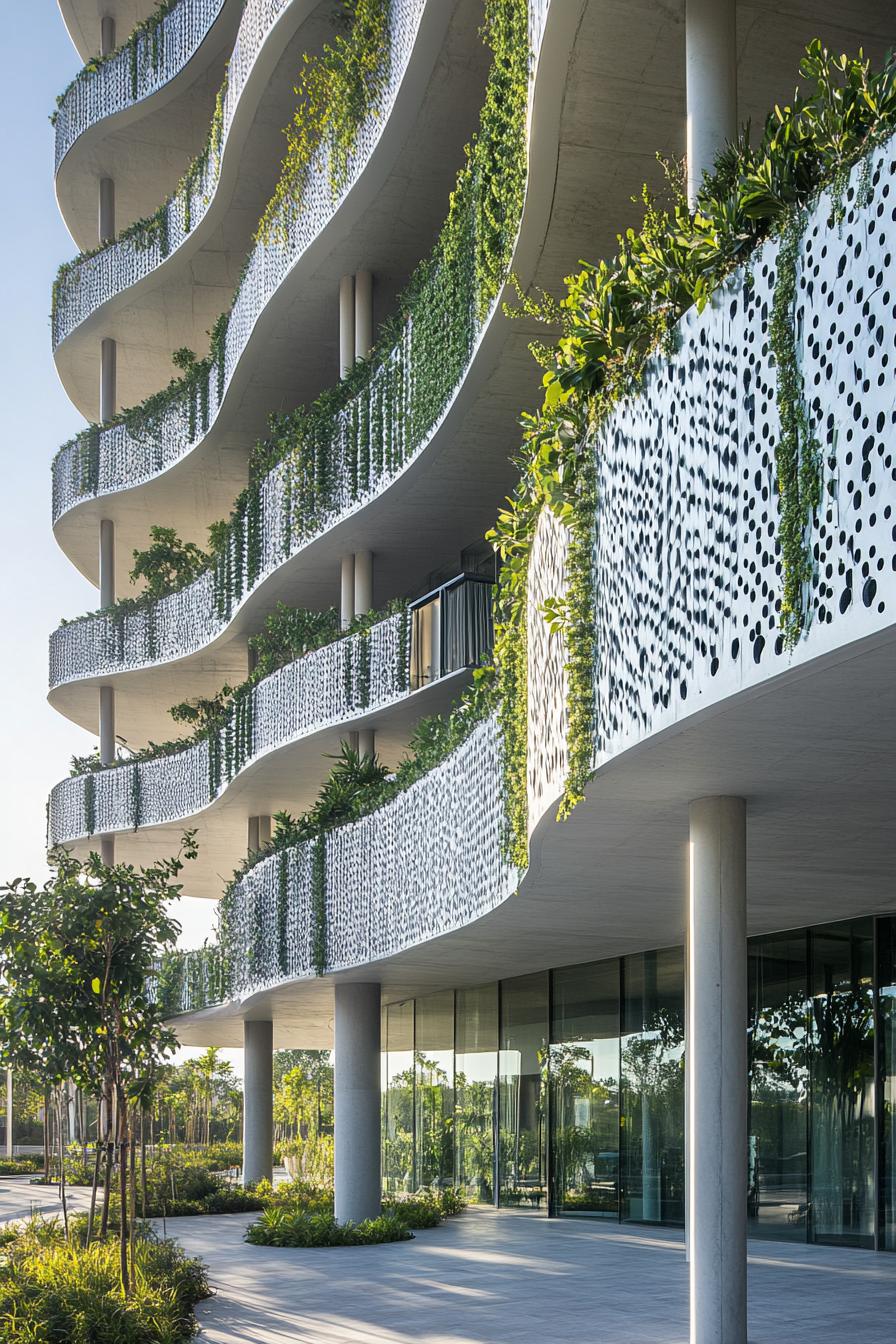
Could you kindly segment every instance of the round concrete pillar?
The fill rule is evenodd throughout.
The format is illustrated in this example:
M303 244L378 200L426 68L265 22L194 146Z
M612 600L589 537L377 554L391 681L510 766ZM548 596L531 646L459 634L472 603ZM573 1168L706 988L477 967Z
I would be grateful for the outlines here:
M373 345L373 321L372 276L370 271L357 271L354 280L354 340L355 338L354 355L356 359L363 359L369 355Z
M335 1216L339 1223L377 1217L381 1209L380 1118L380 986L376 983L336 983L335 988L334 1046L334 1140Z
M113 17L104 15L101 19L101 43L100 54L105 57L111 54L115 49L115 21Z
M116 411L116 343L114 339L104 338L101 343L100 362L100 394L99 419L101 424L107 423L114 418Z
M688 1011L686 1046L688 1061L688 1224L690 1259L690 1344L746 1344L747 1271L746 1248L747 1210L747 990L745 801L739 797L709 797L690 804L691 873L688 912Z
M686 0L685 27L686 53L687 144L686 154L688 201L693 205L705 171L710 170L719 151L737 135L736 0Z
M353 553L341 557L340 584L340 623L342 629L346 629L350 625L354 615L355 560Z
M355 616L367 614L373 607L373 557L371 551L360 551L355 553L354 560L354 612Z
M115 188L113 179L104 177L99 180L98 229L98 241L101 246L115 239Z
M115 571L114 566L115 552L114 548L115 544L114 522L109 519L101 519L100 524L99 549L99 574L100 606L104 608L111 607L115 601Z
M353 365L355 354L355 316L354 279L352 275L342 276L339 289L339 353L340 377L344 378Z
M244 1023L244 1103L243 1126L243 1184L255 1184L264 1179L271 1181L273 1168L273 1023L269 1021L246 1021Z
M358 731L358 745L357 749L359 757L373 757L375 750L375 730L372 728L363 728Z
M114 688L110 686L100 686L99 691L99 742L101 763L105 765L113 763L115 759L115 695Z

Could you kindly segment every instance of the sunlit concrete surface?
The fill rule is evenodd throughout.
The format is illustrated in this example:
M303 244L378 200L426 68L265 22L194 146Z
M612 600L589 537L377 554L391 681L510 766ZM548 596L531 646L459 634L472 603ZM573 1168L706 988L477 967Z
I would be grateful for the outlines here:
M601 1344L685 1344L687 1337L687 1270L681 1233L472 1209L439 1228L418 1233L413 1242L361 1248L287 1250L252 1247L241 1240L249 1215L168 1220L168 1232L208 1263L218 1295L198 1308L204 1339L210 1344L280 1344L286 1341L313 1341L318 1344L543 1344L547 1341L597 1341ZM749 1341L758 1344L879 1344L892 1338L896 1288L896 1255L751 1241L749 1256Z

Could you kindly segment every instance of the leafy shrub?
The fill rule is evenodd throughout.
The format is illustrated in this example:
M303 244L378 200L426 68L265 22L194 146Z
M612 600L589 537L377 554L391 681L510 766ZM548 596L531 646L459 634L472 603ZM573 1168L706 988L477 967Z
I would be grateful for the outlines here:
M94 1242L89 1248L66 1241L57 1221L34 1220L22 1227L6 1230L0 1239L0 1335L6 1344L42 1344L46 1341L70 1341L74 1344L180 1344L194 1336L196 1325L193 1310L195 1303L211 1294L202 1262L187 1258L175 1242L159 1241L144 1233L135 1246L137 1272L132 1296L125 1301L120 1287L118 1246L114 1241Z
M275 1206L264 1210L259 1220L248 1227L245 1240L255 1245L301 1248L377 1244L411 1239L413 1235L404 1219L394 1215L385 1215L358 1223L337 1223L333 1214L279 1206Z
M13 1176L41 1172L44 1164L37 1158L30 1156L22 1156L11 1159L0 1159L0 1176Z

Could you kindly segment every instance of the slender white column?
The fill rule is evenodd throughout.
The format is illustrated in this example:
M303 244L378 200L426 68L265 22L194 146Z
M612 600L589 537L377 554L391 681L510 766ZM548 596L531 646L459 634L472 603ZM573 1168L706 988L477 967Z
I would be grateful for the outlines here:
M273 1023L269 1021L246 1021L244 1023L244 1104L243 1127L243 1184L254 1184L264 1179L272 1180L273 1126Z
M736 0L686 0L685 28L686 50L687 146L687 186L689 203L693 205L705 171L711 169L717 153L737 135Z
M344 378L354 363L355 351L355 315L354 278L350 274L341 278L339 292L339 354L340 376Z
M13 1132L13 1071L9 1067L6 1072L6 1089L7 1093L6 1108L6 1152L7 1158L11 1159L14 1155Z
M349 626L354 615L355 559L353 554L349 554L342 557L341 561L340 616L341 629L345 629Z
M109 56L115 49L115 21L113 17L109 16L105 16L101 18L101 56Z
M372 295L373 281L371 272L362 270L357 272L354 278L354 322L355 326L354 345L354 359L365 358L370 354L373 343L373 306Z
M109 519L101 519L100 524L99 549L99 573L100 605L103 609L112 606L115 602L115 540L114 521Z
M355 616L365 614L373 608L373 557L370 551L355 552L354 563L354 612Z
M363 728L358 731L358 745L357 749L360 757L368 756L371 757L375 754L375 730L372 728Z
M249 853L258 852L267 844L271 837L271 817L266 815L248 817L248 827L247 848Z
M116 412L116 343L114 339L104 338L101 343L100 370L100 397L99 420L102 425L113 419Z
M98 211L98 243L102 245L113 240L115 236L115 188L114 179L104 177L99 180Z
M689 959L688 1030L688 1179L690 1266L690 1344L746 1344L747 1338L747 990L745 801L735 797L708 797L690 804L691 873L688 913Z
M100 686L99 691L99 732L100 758L102 764L111 764L115 759L115 707L114 688L110 686Z
M376 983L336 983L335 988L334 1040L334 1139L335 1215L338 1222L357 1221L378 1216L381 1209L380 1121L380 986Z

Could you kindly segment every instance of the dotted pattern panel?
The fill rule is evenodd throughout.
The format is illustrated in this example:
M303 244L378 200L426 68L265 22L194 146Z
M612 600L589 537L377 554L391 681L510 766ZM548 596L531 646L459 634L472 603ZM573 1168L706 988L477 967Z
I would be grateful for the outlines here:
M133 66L130 46L126 46L96 68L84 70L68 88L55 115L55 171L78 137L88 128L152 95L182 71L198 49L223 8L224 0L181 0L165 17L154 33L141 34L136 40L136 59Z
M702 315L691 312L680 323L680 348L671 359L656 360L639 395L618 407L596 441L599 493L597 554L598 639L596 763L701 703L718 697L888 622L894 608L894 435L896 399L890 366L896 352L896 287L892 259L896 244L896 200L890 191L895 165L892 141L875 152L868 168L856 167L843 198L845 217L837 226L828 194L810 211L800 256L796 316L798 351L812 422L824 459L824 500L810 535L817 575L807 592L808 629L794 653L784 652L778 631L781 576L774 450L779 437L775 369L768 339L778 245L763 246L747 274L737 274Z
M386 708L408 693L410 670L410 614L401 611L372 627L367 637L354 635L310 652L259 682L252 690L251 741L237 759L233 719L217 734L217 756L221 763L220 783L214 791L208 741L152 760L127 764L63 780L51 792L49 804L49 844L68 843L88 835L88 778L93 782L95 834L159 825L193 816L224 792L232 777L265 752L285 746L326 727L341 724L364 710ZM362 670L367 664L363 654L369 650L369 681ZM233 772L227 770L228 761L234 761Z
M527 589L528 606L527 629L528 653L528 724L527 749L529 833L533 831L546 810L562 791L568 767L567 734L567 684L565 640L560 632L552 633L543 615L544 602L566 591L569 533L546 508L540 516L530 558Z

